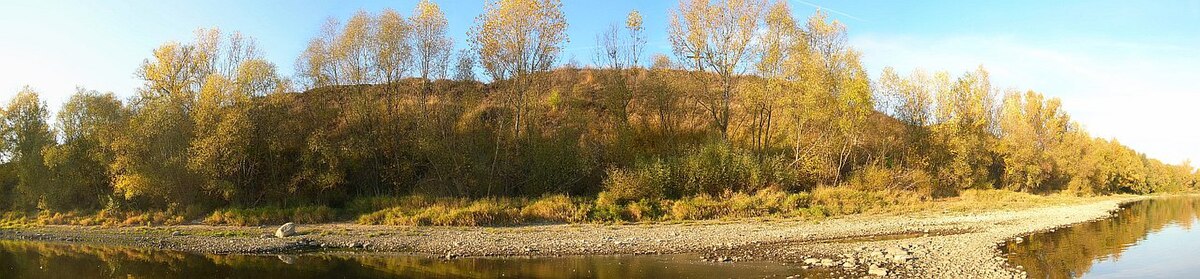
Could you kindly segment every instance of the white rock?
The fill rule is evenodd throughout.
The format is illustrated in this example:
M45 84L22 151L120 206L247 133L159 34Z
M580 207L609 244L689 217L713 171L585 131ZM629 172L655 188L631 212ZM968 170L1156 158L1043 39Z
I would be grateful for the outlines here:
M286 223L276 230L275 237L282 238L295 235L297 226L293 223L289 222L290 223Z
M868 274L870 275L881 276L887 276L888 272L889 271L885 268L880 267L876 266L870 266L868 270Z

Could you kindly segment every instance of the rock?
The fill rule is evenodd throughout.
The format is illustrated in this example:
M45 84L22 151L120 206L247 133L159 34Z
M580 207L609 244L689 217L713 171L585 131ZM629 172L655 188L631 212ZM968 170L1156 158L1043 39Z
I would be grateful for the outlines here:
M879 276L887 276L888 272L889 271L885 268L877 266L870 266L868 270L868 274L870 275Z
M908 255L909 253L908 251L903 248L899 247L891 247L886 250L886 253L892 255Z
M296 225L290 222L286 223L276 230L275 236L279 238L283 238L295 235L296 233Z
M260 239L267 239L274 238L274 236L270 234L261 234L260 237Z
M180 236L183 234L179 231L172 231L171 234L171 236Z
M827 267L834 266L834 261L831 259L825 258L827 259L821 259L820 265L823 266Z
M842 267L847 269L851 269L855 267L855 264L851 262L844 262L842 265Z
M286 264L294 264L296 259L297 258L291 255L278 255L278 259L285 263Z
M820 262L820 260L816 258L808 258L803 261L806 264L811 265Z
M895 263L903 263L908 262L906 261L916 258L910 255L896 255L892 257L892 261Z
M451 251L447 251L446 256L445 254L445 259L454 259L459 257L459 255L455 254Z
M718 261L723 262L732 262L733 260L732 258L728 257L720 257L718 260Z

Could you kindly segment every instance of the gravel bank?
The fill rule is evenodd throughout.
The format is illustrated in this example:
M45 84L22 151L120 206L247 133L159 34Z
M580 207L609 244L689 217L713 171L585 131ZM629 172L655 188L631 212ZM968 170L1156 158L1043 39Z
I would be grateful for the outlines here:
M240 253L257 254L290 253L331 248L359 249L368 251L425 253L443 257L594 255L601 254L664 254L687 253L703 255L703 260L718 261L770 260L797 264L807 267L839 270L852 277L878 275L919 278L1025 278L1024 273L1004 260L996 245L1017 236L1107 217L1121 205L1144 197L1122 197L1077 204L1014 210L1000 210L981 213L920 213L886 216L849 216L819 222L796 220L755 220L694 222L670 224L596 225L553 225L491 228L477 227L400 227L341 224L300 225L297 236L278 238L270 236L277 227L232 227L195 225L143 228L110 228L55 226L16 230L0 230L0 239L99 243L206 253Z

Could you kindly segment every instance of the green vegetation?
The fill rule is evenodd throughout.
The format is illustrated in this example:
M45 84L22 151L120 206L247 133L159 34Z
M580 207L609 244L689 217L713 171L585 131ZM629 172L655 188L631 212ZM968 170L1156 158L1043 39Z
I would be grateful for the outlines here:
M585 68L574 62L555 64L566 40L566 23L557 0L503 0L489 3L471 30L470 47L457 52L445 33L446 20L435 4L423 1L408 19L389 9L376 16L362 11L342 25L332 20L296 61L296 80L279 76L246 35L202 28L192 43L169 42L154 50L135 74L145 82L130 100L81 88L64 106L53 123L37 92L25 88L4 107L0 124L0 208L20 212L5 216L5 223L112 225L176 224L195 219L211 224L250 225L343 220L392 225L503 225L531 223L652 221L774 216L809 217L886 211L921 206L929 201L1000 190L1041 195L1142 194L1193 190L1197 176L1190 165L1166 165L1111 140L1092 137L1064 112L1059 101L1031 91L999 93L983 68L954 77L945 72L900 74L890 68L873 81L862 67L859 52L846 44L846 29L819 12L803 22L793 18L785 1L683 0L670 16L669 38L674 54L653 54L649 68L641 60L646 42L641 17L636 11L602 35L596 66ZM475 80L476 70L491 78L487 83Z

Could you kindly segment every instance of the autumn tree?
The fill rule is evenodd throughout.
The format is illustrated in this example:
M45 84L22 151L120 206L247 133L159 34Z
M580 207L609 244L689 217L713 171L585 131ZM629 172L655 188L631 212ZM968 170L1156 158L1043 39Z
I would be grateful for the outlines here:
M389 84L398 81L404 77L412 66L413 48L410 43L417 31L395 10L389 8L381 12L376 21L375 33L372 43L374 65L381 83Z
M551 69L568 38L566 32L567 25L559 0L500 0L487 2L484 13L476 17L476 25L471 29L470 38L472 47L478 54L480 64L494 82L505 84L506 92L502 101L512 110L511 123L513 129L512 134L514 138L519 138L529 101L529 95L543 84L536 75Z
M959 189L982 188L992 187L994 182L989 179L994 161L993 151L996 123L994 115L995 107L995 91L991 86L988 72L981 67L976 70L965 74L954 81L950 81L947 75L939 75L937 83L937 104L936 114L938 123L931 128L937 140L943 156L937 163L941 165L939 173L943 183L954 185Z
M304 84L305 87L309 89L331 85L338 85L340 81L340 77L334 54L333 56L334 41L337 35L339 23L336 19L330 18L324 23L318 36L311 38L305 49L297 59L295 65L297 75Z
M651 57L651 65L648 71L643 94L639 107L642 113L651 115L658 127L658 133L669 142L681 124L679 116L683 101L681 87L677 83L677 75L673 72L677 69L669 57L664 54L656 54Z
M111 147L113 142L124 130L129 114L120 100L112 93L104 93L78 88L76 93L65 103L57 115L56 128L61 144L45 151L45 163L57 179L56 183L63 189L56 200L60 208L83 209L92 209L111 204L121 198L111 196L113 189L109 167L116 155Z
M719 131L723 138L727 138L731 114L730 105L737 96L737 82L745 69L745 64L753 50L752 45L756 37L755 32L759 29L762 11L766 4L760 0L718 0L714 2L707 0L681 0L678 6L670 12L669 20L668 35L673 50L681 65L688 67L696 73L692 76L706 85L702 91L697 94L697 100L711 118L713 126ZM717 86L715 93L708 89L708 83Z
M903 151L903 157L899 158L902 162L914 167L922 167L929 162L926 154L930 149L929 134L929 125L932 124L933 94L936 86L932 77L920 69L914 70L906 77L901 77L892 67L885 67L881 74L877 83L878 87L877 91L880 111L885 112L905 124L904 130Z
M49 170L46 166L43 151L54 146L55 138L48 123L49 117L45 103L41 101L38 93L28 87L23 87L4 109L2 128L0 133L3 137L3 149L5 156L14 167L17 183L13 191L11 207L18 209L61 209L70 208L70 202L57 197L65 190L49 174Z
M374 19L367 11L360 10L348 20L334 42L331 52L340 73L344 80L343 84L361 84L374 83L375 79L372 62L374 62L372 47L372 35L374 31Z
M642 17L638 11L634 10L627 14L624 26L610 25L608 29L597 36L598 45L595 61L605 71L600 74L605 78L603 97L608 111L612 111L620 125L628 125L630 106L638 92L640 70L639 63L646 41L642 24Z
M761 151L766 149L771 142L776 122L776 109L787 91L794 88L791 83L796 81L797 77L794 73L797 69L791 64L794 60L793 55L804 55L805 48L797 49L796 43L802 41L802 35L785 1L776 1L765 14L764 25L764 30L760 36L755 54L754 69L759 79L744 101L751 119L750 129L751 147Z
M456 56L457 59L455 65L454 80L459 81L476 81L477 79L475 73L476 60L474 55L470 50L464 49L458 52Z
M413 48L417 73L422 80L422 94L428 94L430 90L429 85L429 80L444 78L446 74L453 46L453 42L448 36L446 31L448 23L439 6L427 0L422 0L415 7L410 21L413 31Z
M279 80L273 76L274 66L258 59L253 48L234 51L230 46L238 45L237 41L252 41L239 35L223 38L217 29L201 29L192 44L168 43L156 49L152 58L144 61L137 74L144 84L130 105L132 111L126 131L112 143L116 155L111 165L115 191L126 198L151 206L165 206L175 203L191 204L208 202L208 198L226 196L226 189L209 185L213 178L192 163L194 141L204 142L206 137L237 136L236 131L228 130L212 133L221 126L212 122L237 122L238 118L225 115L213 116L215 107L236 103L223 96L232 91L248 94L261 94L272 85L278 86ZM224 57L232 53L245 53L237 58ZM235 73L222 73L219 69L235 69Z
M1017 191L1043 193L1058 189L1061 183L1053 180L1062 179L1058 164L1053 157L1061 146L1070 126L1070 119L1060 108L1062 103L1056 98L1046 99L1039 93L1028 91L1023 94L1016 92L1009 92L1004 97L999 115L1000 136L997 145L996 151L1003 158L1004 168L1002 182L1005 187Z

